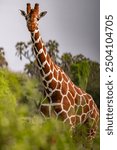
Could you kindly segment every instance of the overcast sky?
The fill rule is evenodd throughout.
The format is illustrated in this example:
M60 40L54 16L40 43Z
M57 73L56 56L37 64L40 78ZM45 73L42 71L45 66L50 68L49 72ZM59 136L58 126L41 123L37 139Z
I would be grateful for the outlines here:
M91 59L99 62L100 54L100 38L100 4L100 0L0 0L0 47L3 47L5 50L6 56L9 66L10 69L15 71L19 71L23 70L23 65L24 67L25 59L21 62L17 56L15 56L16 51L15 48L16 43L20 41L24 41L26 42L30 40L30 35L27 29L25 20L20 14L19 9L21 9L25 10L26 8L26 3L29 2L34 6L34 3L38 3L40 4L40 8L43 12L45 10L48 12L46 16L40 21L40 29L41 35L44 41L45 42L46 42L50 39L55 40L59 43L59 47L60 53L61 54L65 52L71 52L73 55L78 54L82 54Z

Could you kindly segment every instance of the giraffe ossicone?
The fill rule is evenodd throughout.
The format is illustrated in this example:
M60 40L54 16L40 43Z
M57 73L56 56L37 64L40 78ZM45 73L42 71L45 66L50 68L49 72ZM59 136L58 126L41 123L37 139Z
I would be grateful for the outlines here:
M27 3L27 12L21 10L21 14L25 17L27 23L27 27L28 29L31 34L31 38L34 45L34 52L35 56L42 79L45 91L45 99L48 100L48 103L45 103L45 100L40 104L39 109L42 115L45 117L47 116L50 117L53 115L57 118L59 118L68 124L73 128L75 128L78 124L82 124L86 122L91 121L90 128L88 134L90 139L94 138L98 127L99 117L99 112L97 107L94 101L90 95L75 85L62 69L54 63L47 52L44 44L43 43L39 30L38 26L38 22L42 16L43 17L47 12L46 11L41 13L40 14L39 4L35 4L34 9L31 9L31 4Z

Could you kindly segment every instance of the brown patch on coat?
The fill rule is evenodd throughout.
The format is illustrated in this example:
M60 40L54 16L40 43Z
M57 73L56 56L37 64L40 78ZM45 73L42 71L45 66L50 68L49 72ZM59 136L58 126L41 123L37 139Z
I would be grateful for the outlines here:
M67 84L63 79L62 84L62 86L61 91L63 95L66 95L67 91Z
M75 92L74 88L71 83L71 81L68 85L69 92L70 92L73 97L75 97Z
M45 62L46 59L44 53L40 53L42 54L38 55L38 60L39 58L41 63Z
M35 43L36 48L39 50L43 47L42 42L40 41L37 43Z
M86 113L89 111L89 106L87 105L86 104L83 108L83 112Z
M56 87L57 83L53 78L52 80L49 84L49 89L50 87L53 91Z
M52 98L52 102L56 102L56 103L61 101L62 97L61 93L59 92L61 91L55 91L52 93L51 100Z
M35 32L35 37L34 37L36 41L39 37L39 32L37 32L36 34Z
M49 73L50 71L50 67L47 62L44 67L44 70L45 74Z
M51 72L46 78L45 76L45 80L48 81L53 78L51 77L53 76Z
M67 97L65 95L63 98L63 109L67 111L69 110L70 104L70 103Z

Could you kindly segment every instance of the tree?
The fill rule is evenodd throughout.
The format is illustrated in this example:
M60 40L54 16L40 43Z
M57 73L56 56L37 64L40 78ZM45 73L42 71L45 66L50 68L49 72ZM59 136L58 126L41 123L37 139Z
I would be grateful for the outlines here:
M27 60L30 62L26 64L24 70L27 74L31 76L35 76L39 78L40 77L39 73L40 75L39 70L37 64L36 66L33 50L33 45L31 41L30 41L26 43L24 42L18 42L15 47L16 47L17 52L16 53L17 56L21 58L20 59L21 61L23 57L27 59Z
M86 90L89 76L90 70L89 62L87 60L83 60L78 63L73 63L71 66L71 76L74 83L81 88L85 90Z
M45 47L46 45L47 51L48 53L55 63L58 64L59 62L58 63L59 56L58 55L59 51L58 48L59 44L54 40L52 40L54 41L50 40L46 43Z
M64 53L61 57L61 66L66 73L70 76L70 69L71 65L73 62L73 58L71 53Z
M28 60L29 60L30 64L34 59L33 54L33 47L32 42L26 42L28 43L22 42L18 42L15 47L16 47L16 55L21 58L20 59L21 61L23 56L24 57Z
M36 71L34 63L28 63L30 64L25 64L24 70L26 73L27 74L31 76L32 76L37 73L34 71Z
M75 55L73 58L73 62L75 63L79 63L81 61L85 60L89 60L89 58L86 58L84 55L80 54L79 55Z
M71 67L72 80L73 80L75 84L81 87L86 90L87 93L91 94L96 103L99 109L100 107L100 67L99 63L92 61L88 58L87 58L81 54L79 55L77 55L73 57L73 62L74 62ZM88 64L83 65L83 62L87 62L89 64L87 65ZM87 67L87 71L85 70ZM84 68L82 67L85 66ZM87 76L84 76L85 75Z
M100 107L100 64L96 62L92 61L88 62L90 63L90 71L87 87L87 92L91 94L93 97L99 109Z
M0 47L0 68L3 68L8 66L8 63L5 58L5 52L3 47Z

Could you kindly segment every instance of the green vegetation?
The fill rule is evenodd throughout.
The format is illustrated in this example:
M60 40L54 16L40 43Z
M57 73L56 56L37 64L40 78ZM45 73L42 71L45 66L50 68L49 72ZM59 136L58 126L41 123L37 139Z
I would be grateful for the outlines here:
M72 150L89 150L93 147L94 150L99 150L100 140L99 131L93 143L87 142L86 137L86 127L78 125L74 133L70 132L68 127L59 120L52 119L44 120L39 114L37 105L43 98L43 90L40 77L39 76L39 72L35 64L34 59L32 53L30 54L29 52L32 47L31 42L26 43L24 42L20 42L16 44L17 54L21 60L25 57L30 62L25 65L24 73L17 73L11 72L8 68L8 64L5 58L4 48L0 48L0 150ZM92 94L99 108L99 64L88 59L81 55L72 56L72 53L64 53L60 58L58 54L59 52L58 48L59 44L55 41L49 41L46 45L49 53L53 56L53 60L64 69L65 72L71 77L75 84L76 84L87 91Z
M84 60L78 63L73 63L71 66L72 80L73 78L74 83L76 83L76 85L80 87L85 90L86 90L89 76L90 70L89 62L86 60Z
M11 72L6 69L0 69L0 149L3 150L21 150L19 149L28 150L36 149L43 150L62 150L60 149L67 150L82 150L82 146L84 142L84 136L82 136L78 133L73 135L72 139L72 135L69 131L68 127L61 122L53 119L44 121L38 113L37 115L36 109L37 109L35 105L34 100L39 101L42 97L41 93L38 92L38 87L36 79L31 78L24 74ZM99 135L97 136L95 145L94 143L95 150L98 150L99 146ZM80 127L80 130L77 131L81 131L84 129ZM87 134L83 134L81 135L85 135Z

